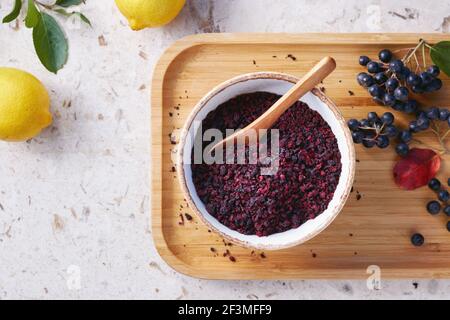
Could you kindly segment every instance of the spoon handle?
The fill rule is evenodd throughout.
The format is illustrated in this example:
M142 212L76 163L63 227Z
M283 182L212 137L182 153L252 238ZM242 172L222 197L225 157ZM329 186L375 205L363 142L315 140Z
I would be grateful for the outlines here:
M245 143L248 144L247 136L249 130L269 129L287 109L317 85L332 72L336 69L336 61L331 57L324 57L307 73L286 93L272 106L258 118L244 128L238 131L219 142L211 148L211 151L220 146L222 146L231 141L235 142L238 137L245 137Z
M303 96L310 91L332 72L336 69L336 63L334 59L330 57L324 57L285 94L271 107L257 119L242 130L251 129L257 130L260 129L269 129L279 118L285 111Z

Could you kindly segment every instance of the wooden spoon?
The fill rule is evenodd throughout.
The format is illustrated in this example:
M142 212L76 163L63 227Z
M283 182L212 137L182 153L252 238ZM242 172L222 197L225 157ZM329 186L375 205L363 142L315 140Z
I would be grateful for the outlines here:
M285 94L271 107L257 119L242 129L227 137L219 142L211 148L211 151L232 141L243 141L239 138L245 137L245 144L248 144L249 131L263 129L269 129L279 118L284 112L304 95L314 88L318 84L332 72L336 69L336 61L331 57L325 57L319 62L305 75Z

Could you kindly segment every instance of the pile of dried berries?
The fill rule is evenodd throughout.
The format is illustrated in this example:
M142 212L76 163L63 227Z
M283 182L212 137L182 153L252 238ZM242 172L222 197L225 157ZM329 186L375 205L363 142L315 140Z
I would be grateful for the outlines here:
M199 197L205 204L208 212L229 228L248 235L266 236L298 227L308 220L314 218L323 212L332 198L338 183L341 171L341 158L336 139L329 126L318 113L312 110L305 103L297 102L272 126L280 131L279 168L275 175L260 175L260 169L265 166L261 164L192 164L193 180ZM207 115L202 127L204 131L210 128L219 129L224 135L227 128L237 129L245 126L253 121L277 101L281 96L265 92L257 92L249 94L241 95L226 102ZM268 146L272 145L269 139ZM246 151L248 158L248 147Z

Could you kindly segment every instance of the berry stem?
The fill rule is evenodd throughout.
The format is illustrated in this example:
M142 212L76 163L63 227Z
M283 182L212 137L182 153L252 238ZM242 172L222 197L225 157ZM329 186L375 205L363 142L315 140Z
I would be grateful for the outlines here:
M445 144L444 140L447 135L449 130L442 136L441 137L439 125L434 121L432 121L431 124L433 125L434 129L432 128L430 128L431 130L436 136L442 148L441 154L445 154L450 153Z
M449 152L445 149L440 149L433 147L426 143L416 138L412 138L414 139L410 140L425 147L435 151L436 152L441 155L448 153Z
M422 51L423 67L425 71L426 68L426 60L425 51L425 47L426 46L422 45Z
M415 48L410 52L402 59L404 61L402 62L408 63L410 59L421 47L425 42L425 40L421 39Z
M442 141L443 139L444 141L450 132L450 129L448 129L442 137Z

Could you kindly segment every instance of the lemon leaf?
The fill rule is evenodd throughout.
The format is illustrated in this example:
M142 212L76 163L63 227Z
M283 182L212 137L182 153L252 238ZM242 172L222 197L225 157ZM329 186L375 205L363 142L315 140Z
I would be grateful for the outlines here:
M55 73L63 67L67 61L68 55L68 44L64 33L55 19L49 15L41 12L38 24L33 28L33 40L36 52L42 64L51 72Z
M40 13L36 7L33 0L28 0L28 5L27 14L25 20L25 24L27 28L33 28L38 24L40 17Z
M55 2L55 6L56 5L63 7L67 7L79 5L82 3L84 3L84 0L59 0Z
M8 23L11 22L17 18L22 8L22 0L15 0L15 2L14 6L12 10L8 15L4 17L2 22L4 23Z
M75 16L79 17L81 21L82 21L91 27L92 27L92 25L90 21L85 15L80 12L69 12L64 9L61 8L52 10L66 17Z
M450 76L450 41L443 41L438 43L431 47L430 51L430 55L433 62L436 65L448 76Z

